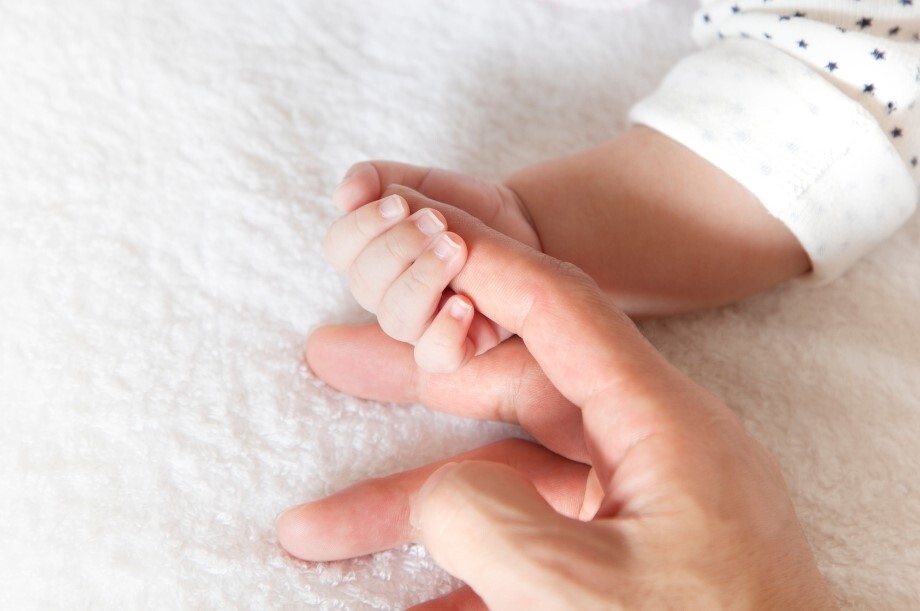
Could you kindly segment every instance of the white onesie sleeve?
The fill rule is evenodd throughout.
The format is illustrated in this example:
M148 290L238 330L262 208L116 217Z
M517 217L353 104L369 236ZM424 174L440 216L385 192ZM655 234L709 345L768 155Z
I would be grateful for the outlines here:
M747 187L774 216L785 223L802 244L812 261L814 281L829 281L903 224L916 208L920 147L920 110L914 111L920 88L920 11L911 0L706 0L694 20L693 36L703 49L678 62L654 94L639 102L630 113L631 120L661 132L695 151Z

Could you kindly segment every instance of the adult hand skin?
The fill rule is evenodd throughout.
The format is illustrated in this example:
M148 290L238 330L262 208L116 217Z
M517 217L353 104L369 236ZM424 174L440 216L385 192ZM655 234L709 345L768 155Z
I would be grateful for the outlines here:
M550 450L524 441L503 441L439 464L359 484L326 499L291 509L278 519L279 541L292 555L313 561L352 557L411 542L423 543L440 565L470 586L442 599L422 604L425 609L608 609L612 608L789 609L830 609L836 606L815 564L778 467L767 451L745 433L737 417L724 404L667 363L584 273L493 232L472 217L397 187L413 208L437 207L467 243L470 258L452 288L470 297L479 311L520 337L476 359L458 373L439 377L415 370L410 347L394 342L371 327L322 329L312 336L307 357L314 371L333 386L360 396L385 400L417 401L459 413L520 423Z

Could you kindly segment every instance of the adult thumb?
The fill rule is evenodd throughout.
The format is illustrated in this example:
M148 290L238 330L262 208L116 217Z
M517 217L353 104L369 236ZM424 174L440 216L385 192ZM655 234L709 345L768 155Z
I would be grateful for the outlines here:
M522 474L506 465L479 461L446 464L432 474L410 503L410 520L415 541L423 544L443 568L469 585L491 609L566 609L595 607L596 599L584 607L571 606L584 595L594 598L597 593L584 593L580 577L597 572L598 547L609 534L597 524L583 523L556 513ZM586 561L595 565L582 572L579 566ZM594 561L584 557L587 547Z

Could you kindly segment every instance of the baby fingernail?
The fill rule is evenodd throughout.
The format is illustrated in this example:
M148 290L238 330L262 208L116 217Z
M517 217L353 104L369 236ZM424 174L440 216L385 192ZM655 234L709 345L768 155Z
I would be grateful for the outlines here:
M433 211L429 209L424 209L416 221L416 225L423 234L431 236L447 228L442 221L435 215Z
M396 195L391 195L380 201L378 205L378 209L382 217L386 219L390 219L398 217L404 212L405 208L404 202L400 196Z
M444 261L449 261L460 251L461 245L448 235L444 234L436 240L433 249L433 251L436 257Z
M451 298L449 309L449 313L451 317L457 320L464 320L466 317L472 310L472 305L458 297Z

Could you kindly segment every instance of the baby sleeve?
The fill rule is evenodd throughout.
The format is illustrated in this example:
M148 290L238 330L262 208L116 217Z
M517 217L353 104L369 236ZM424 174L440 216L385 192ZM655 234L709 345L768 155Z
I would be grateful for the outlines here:
M837 277L862 255L899 228L916 209L920 116L914 109L920 89L920 13L910 0L706 0L694 18L693 35L702 49L679 62L664 79L658 90L631 109L630 120L649 126L690 148L747 187L771 213L789 227L812 259L811 279L822 283Z

